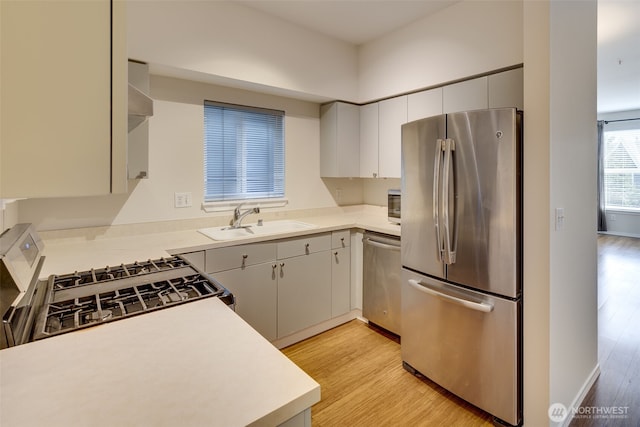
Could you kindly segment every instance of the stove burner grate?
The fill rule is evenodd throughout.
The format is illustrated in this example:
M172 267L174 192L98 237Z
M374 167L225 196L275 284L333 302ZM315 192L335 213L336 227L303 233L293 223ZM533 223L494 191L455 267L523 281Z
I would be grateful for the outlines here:
M53 276L53 289L56 290L73 288L80 286L91 285L113 280L129 277L174 269L184 267L189 265L186 261L177 256L144 261L138 261L128 264L122 264L118 266L109 266L99 269L94 269L63 275Z
M35 339L43 338L102 323L121 319L127 317L207 297L217 296L226 299L233 299L224 288L218 286L203 275L197 273L184 276L172 277L162 280L143 283L99 293L100 287L97 287L98 293L50 303L46 308L42 335L37 333Z

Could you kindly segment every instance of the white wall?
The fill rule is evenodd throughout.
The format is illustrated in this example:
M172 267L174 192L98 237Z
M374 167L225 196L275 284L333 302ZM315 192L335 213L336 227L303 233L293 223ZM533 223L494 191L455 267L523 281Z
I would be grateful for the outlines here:
M549 17L549 3L545 1L534 2L524 1L523 43L524 55L524 180L523 293L524 312L523 371L524 414L525 426L539 427L550 424L546 411L550 403L550 344L549 340L550 322L550 208L549 192L551 179L550 172L550 118L549 113L550 91L549 48L550 40Z
M551 425L546 411L551 403L561 403L568 407L578 404L597 371L597 317L595 183L596 135L596 0L580 2L561 1L541 2L525 2L524 15L525 126L524 189L525 198L524 235L525 262L524 279L524 349L525 423L532 426ZM564 208L566 217L564 229L554 229L554 210L559 207Z
M640 213L617 210L607 210L606 218L607 220L607 232L611 234L636 237L640 238ZM598 114L598 120L613 120L635 118L640 118L640 110L631 110L621 112ZM640 125L640 120L634 120L623 122L614 122L605 125L605 130L637 129Z
M7 229L12 227L18 223L18 204L12 199L0 199L0 234Z
M330 99L355 100L357 88L357 69L356 46L316 33L234 2L222 1L128 1L127 5L128 19L128 43L129 57L150 63L153 68L158 63L165 72L167 67L192 72L194 76L212 75L229 79L229 85L243 81L284 91L316 95Z
M551 118L551 208L565 208L565 228L551 232L551 312L550 350L551 366L551 403L560 402L569 406L597 366L597 281L596 220L597 134L596 126L597 84L596 74L597 66L597 1L551 1L551 100L549 113Z
M339 179L321 180L319 170L319 104L235 89L159 76L151 76L151 95L154 100L154 115L149 121L149 179L130 181L129 194L120 195L74 198L32 199L20 201L20 221L35 223L38 230L45 230L117 224L125 224L220 216L228 217L230 213L208 214L201 210L204 189L203 166L203 129L204 123L203 100L210 100L285 110L286 172L285 192L290 201L288 206L277 210L300 210L362 203L362 184L359 180ZM174 208L174 192L192 192L193 206L189 208ZM341 190L339 204L335 197L337 188Z
M358 52L359 86L358 94L360 102L364 102L435 85L501 68L523 63L522 40L522 1L462 1L437 13L419 20L395 32L362 46Z

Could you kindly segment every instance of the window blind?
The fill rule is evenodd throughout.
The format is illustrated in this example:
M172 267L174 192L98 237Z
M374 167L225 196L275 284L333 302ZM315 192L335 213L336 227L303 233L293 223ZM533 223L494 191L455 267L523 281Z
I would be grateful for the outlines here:
M284 197L284 112L215 102L205 101L204 107L205 131L204 157L205 179L205 202L218 201Z
M605 143L605 165L604 176L606 208L620 208L640 211L640 129L628 129L624 130L605 131L604 135Z

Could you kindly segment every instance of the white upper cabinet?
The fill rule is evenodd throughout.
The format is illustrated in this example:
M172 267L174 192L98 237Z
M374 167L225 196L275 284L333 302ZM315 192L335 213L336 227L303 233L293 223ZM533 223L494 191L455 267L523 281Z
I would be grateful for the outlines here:
M366 178L377 177L379 169L378 141L379 137L379 103L373 103L364 105L360 107L360 177Z
M488 77L483 77L448 85L443 87L443 113L448 113L484 109L488 108Z
M378 176L388 178L401 178L401 126L407 122L407 96L400 96L378 102L379 103L379 171Z
M408 121L409 122L433 116L442 114L443 91L442 87L410 94L408 96L408 107L407 111Z
M488 78L488 86L489 108L515 107L523 111L524 106L523 81L523 68L511 70L491 75Z
M341 102L335 102L321 107L320 136L320 167L321 177L358 177L360 173L360 143L359 106Z
M127 73L125 1L96 0L88 2L73 1L61 2L1 1L1 99L0 198L79 196L125 192L127 183Z

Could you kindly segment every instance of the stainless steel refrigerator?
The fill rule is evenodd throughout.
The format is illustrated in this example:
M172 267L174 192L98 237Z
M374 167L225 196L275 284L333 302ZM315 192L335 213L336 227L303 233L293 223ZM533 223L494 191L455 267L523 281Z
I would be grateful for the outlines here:
M401 297L402 311L402 335L401 348L403 363L408 371L421 374L467 401L491 414L503 423L514 425L520 424L522 411L521 370L522 279L521 112L509 108L455 113L427 118L402 125L402 209L401 256L403 268Z

